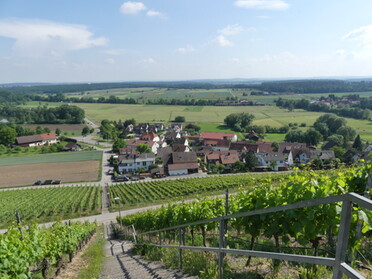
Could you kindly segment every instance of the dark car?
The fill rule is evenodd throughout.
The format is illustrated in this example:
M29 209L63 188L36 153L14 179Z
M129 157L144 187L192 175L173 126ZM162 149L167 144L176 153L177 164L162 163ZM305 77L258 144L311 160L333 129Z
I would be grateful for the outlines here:
M38 179L34 184L35 185L41 185L42 184L42 180Z
M117 176L115 179L116 182L120 182L129 181L130 180L129 177L125 176Z
M46 180L41 184L44 185L48 185L52 184L53 180Z

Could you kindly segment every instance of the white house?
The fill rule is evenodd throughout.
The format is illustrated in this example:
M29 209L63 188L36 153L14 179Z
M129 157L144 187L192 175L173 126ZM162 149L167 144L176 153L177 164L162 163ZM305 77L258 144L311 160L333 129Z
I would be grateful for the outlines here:
M150 165L155 163L155 154L153 153L140 153L142 154L120 155L118 159L119 160L118 169L119 173L130 173L138 171L139 168L144 168L148 170Z
M268 167L273 167L274 170L277 171L281 168L286 168L293 165L293 161L292 152L291 152L287 154L279 152L273 152L271 153L255 153L256 158L257 157L258 161L258 165L261 167L265 167L270 168Z

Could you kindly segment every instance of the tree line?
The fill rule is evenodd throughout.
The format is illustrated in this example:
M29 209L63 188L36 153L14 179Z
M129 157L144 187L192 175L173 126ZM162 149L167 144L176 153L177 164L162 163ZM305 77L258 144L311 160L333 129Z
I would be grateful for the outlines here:
M85 113L83 109L76 106L71 106L66 104L56 107L41 106L34 108L25 108L13 106L9 104L0 105L0 116L8 119L16 123L23 124L25 123L30 124L78 124L83 123L85 117Z
M287 81L264 82L260 84L256 85L248 85L252 88L270 92L288 92L305 94L308 93L325 93L348 92L361 92L372 91L372 81L356 81L334 80L290 80Z
M292 100L280 98L275 101L278 107L285 108L289 110L298 109L303 109L309 111L319 112L334 113L340 116L353 118L358 119L369 119L370 115L370 111L369 111L367 106L363 104L366 100L368 105L372 105L372 100L367 99L360 102L361 103L360 107L331 107L327 105L320 103L312 103L306 99L296 100Z
M227 88L232 89L240 89L247 88L272 92L289 92L306 94L307 93L324 93L347 92L361 92L372 91L372 81L324 80L308 79L310 80L294 80L278 81L264 82L257 84L247 82L235 83L224 81L219 82L207 81L202 82L194 81L157 82L130 82L108 83L96 83L74 84L45 85L31 86L18 86L6 88L7 90L15 93L28 94L52 94L78 92L123 88L140 88L147 87L177 89L223 89Z

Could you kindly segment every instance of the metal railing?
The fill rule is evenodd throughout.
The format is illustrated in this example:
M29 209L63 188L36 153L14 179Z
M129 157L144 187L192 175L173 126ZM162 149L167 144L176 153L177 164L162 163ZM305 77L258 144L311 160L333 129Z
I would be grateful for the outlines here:
M360 274L346 263L346 258L353 206L355 204L368 210L372 211L372 200L354 193L350 193L342 195L329 197L312 200L304 201L292 204L239 213L227 215L210 219L184 224L163 229L136 234L132 225L132 235L137 242L138 237L141 237L147 234L150 242L150 235L158 234L158 244L151 243L154 247L179 249L180 268L182 268L182 250L186 249L190 250L210 252L214 252L218 254L219 279L223 279L223 259L226 254L233 254L274 259L294 262L328 266L333 268L333 279L341 279L344 274L353 279L366 279ZM227 220L234 218L238 218L252 216L302 208L329 204L331 203L342 203L341 217L337 239L336 254L334 258L315 256L300 255L283 253L236 249L227 249L226 244ZM219 222L219 248L212 247L190 246L183 245L183 235L182 230L188 227L210 223L213 222ZM167 245L162 243L162 234L168 231L178 231L179 239L179 245Z

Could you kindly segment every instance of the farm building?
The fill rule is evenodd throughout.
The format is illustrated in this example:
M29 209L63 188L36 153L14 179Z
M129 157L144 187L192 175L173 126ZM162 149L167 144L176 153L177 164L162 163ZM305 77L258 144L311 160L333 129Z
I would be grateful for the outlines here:
M18 145L24 147L32 147L36 146L49 145L58 143L58 139L55 133L44 133L46 134L42 134L27 136L17 137L16 140Z

